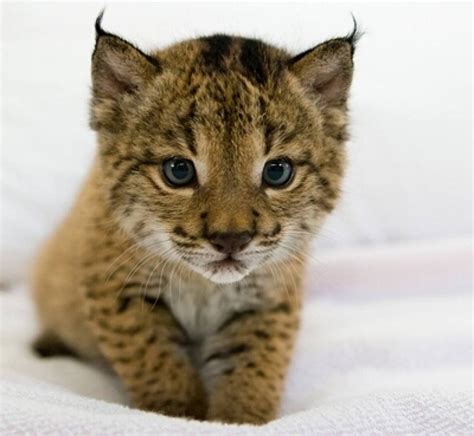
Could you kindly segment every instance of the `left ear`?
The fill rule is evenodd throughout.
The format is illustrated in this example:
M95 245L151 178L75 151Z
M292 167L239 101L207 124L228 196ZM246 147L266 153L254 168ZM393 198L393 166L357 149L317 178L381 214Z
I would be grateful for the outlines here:
M346 37L332 39L322 43L313 48L302 53L292 58L288 63L288 68L299 80L305 89L315 97L319 97L321 102L326 106L341 106L345 104L347 100L352 79L353 69L353 56L355 44L360 36L355 25L353 32Z
M123 94L132 93L144 85L161 71L159 60L143 52L132 44L122 38L102 30L101 23L104 11L102 11L97 18L95 26L96 30L96 42L92 58L92 85L93 97L97 98L114 100L120 98Z
M161 65L158 59L146 54L132 44L122 38L102 30L101 23L103 15L103 10L97 18L95 26L96 32L96 42L92 58L92 94L90 118L90 126L97 131L102 130L117 131L123 128L126 119L124 101L141 90L161 72Z

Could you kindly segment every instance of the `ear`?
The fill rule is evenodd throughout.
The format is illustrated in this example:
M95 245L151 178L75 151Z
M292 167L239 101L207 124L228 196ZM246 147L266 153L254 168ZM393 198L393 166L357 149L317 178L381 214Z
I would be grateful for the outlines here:
M354 19L354 29L349 36L329 40L292 58L288 63L288 68L299 80L305 89L315 97L319 98L322 103L327 106L339 106L344 105L348 97L349 89L351 84L353 69L353 56L356 43L361 35L357 30L357 25Z
M104 31L101 26L104 11L102 11L97 18L95 25L96 33L96 42L92 58L92 90L94 99L104 99L117 100L125 94L129 94L134 93L161 71L160 63L157 59L146 54L132 44L117 36Z

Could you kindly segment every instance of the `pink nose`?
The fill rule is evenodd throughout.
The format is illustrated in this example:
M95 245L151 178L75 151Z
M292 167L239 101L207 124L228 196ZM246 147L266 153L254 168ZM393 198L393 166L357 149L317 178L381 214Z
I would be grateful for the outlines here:
M252 238L249 232L221 232L210 235L208 239L216 250L222 253L229 254L237 253L246 247Z

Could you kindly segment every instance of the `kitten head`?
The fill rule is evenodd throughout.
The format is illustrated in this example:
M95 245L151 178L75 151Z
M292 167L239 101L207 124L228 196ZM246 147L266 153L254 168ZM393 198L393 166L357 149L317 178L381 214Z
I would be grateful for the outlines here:
M344 169L344 142L346 138L346 106L353 68L352 58L357 33L327 41L296 56L257 40L223 35L217 35L190 40L147 54L128 42L103 30L100 15L96 23L97 37L92 60L92 81L91 126L98 132L100 164L109 207L123 229L139 243L171 260L179 260L216 283L236 282L255 268L266 263L298 259L324 218L335 206Z

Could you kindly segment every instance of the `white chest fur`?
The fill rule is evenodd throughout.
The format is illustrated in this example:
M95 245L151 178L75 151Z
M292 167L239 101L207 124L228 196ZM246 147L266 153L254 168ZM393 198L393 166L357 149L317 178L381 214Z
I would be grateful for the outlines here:
M245 286L245 282L240 284L214 285L200 281L183 283L179 284L179 279L176 284L172 285L164 295L165 300L176 318L187 332L190 338L194 340L201 340L216 331L227 318L236 312L258 307L262 302L257 288Z

